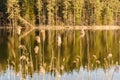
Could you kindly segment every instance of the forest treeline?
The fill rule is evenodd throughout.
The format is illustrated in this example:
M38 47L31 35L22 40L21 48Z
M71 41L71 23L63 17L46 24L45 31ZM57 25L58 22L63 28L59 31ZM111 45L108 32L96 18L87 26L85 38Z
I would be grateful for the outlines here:
M8 20L8 23L11 23L15 25L22 24L22 21L18 19L18 17L16 16L20 16L26 20L30 23L34 25L76 25L80 26L85 25L120 25L120 0L0 0L0 11L5 13Z

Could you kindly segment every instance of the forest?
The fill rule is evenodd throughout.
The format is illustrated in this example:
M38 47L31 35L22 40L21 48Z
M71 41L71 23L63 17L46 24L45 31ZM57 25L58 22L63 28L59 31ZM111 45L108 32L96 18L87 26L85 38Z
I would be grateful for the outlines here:
M33 25L54 25L54 26L59 25L65 25L69 26L70 25L75 26L75 25L79 26L83 26L83 25L87 26L98 25L120 25L120 0L0 0L0 15L1 25L7 24L8 25L16 26L17 25L26 26L21 19L18 18L20 17L24 19Z

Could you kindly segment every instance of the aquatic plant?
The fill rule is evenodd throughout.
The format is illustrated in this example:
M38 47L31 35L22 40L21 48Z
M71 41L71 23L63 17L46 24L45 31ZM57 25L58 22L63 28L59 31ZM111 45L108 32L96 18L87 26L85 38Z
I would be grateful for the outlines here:
M27 50L25 46L23 45L19 45L19 47L18 48L23 50Z
M17 34L20 35L21 33L21 31L22 27L20 26L18 26L17 29Z
M34 50L35 54L38 54L39 48L38 46L35 46Z
M81 38L85 36L85 32L83 28L81 31L80 38L81 36Z
M111 58L112 58L112 53L109 53L107 57L108 59Z
M62 42L61 37L62 36L58 35L57 40L57 44L60 48Z
M42 42L40 40L40 36L36 36L35 39L37 42L38 43Z

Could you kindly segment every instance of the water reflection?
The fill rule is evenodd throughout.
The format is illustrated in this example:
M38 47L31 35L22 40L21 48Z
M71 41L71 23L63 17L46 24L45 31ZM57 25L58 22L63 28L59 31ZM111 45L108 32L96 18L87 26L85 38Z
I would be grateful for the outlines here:
M21 79L32 80L30 79L37 80L81 80L79 79L86 80L110 80L108 79L116 80L120 78L118 75L120 75L119 71L119 67L118 65L120 62L120 35L119 31L90 31L84 30L84 34L83 36L83 31L75 31L71 30L63 31L45 31L41 30L43 31L36 31L31 33L27 36L21 39L19 39L20 35L15 35L14 37L10 37L10 36L6 38L6 41L4 40L0 42L0 60L1 58L0 71L1 71L0 76L1 80L19 80ZM0 38L3 39L5 38Z

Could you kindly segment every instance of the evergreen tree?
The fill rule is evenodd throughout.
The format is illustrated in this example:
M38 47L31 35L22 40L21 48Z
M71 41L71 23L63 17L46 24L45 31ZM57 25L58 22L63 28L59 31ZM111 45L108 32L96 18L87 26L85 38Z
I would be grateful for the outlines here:
M112 4L111 5L111 0L107 1L102 2L102 24L105 25L113 25L114 24L113 11L111 6Z
M56 2L56 0L49 0L47 1L47 5L48 17L47 15L48 19L48 25L54 25L55 23L54 15L55 11L55 7L54 9Z
M34 0L22 0L21 3L22 12L21 10L21 16L27 20L29 22L34 25L35 23L35 17L34 4L35 6Z
M90 6L91 10L90 13L91 11L90 15L91 14L89 18L90 18L90 25L101 25L101 12L102 8L101 5L100 0L90 0Z
M42 15L42 9L43 5L42 0L36 0L36 5L38 13L38 16L37 14L39 25L42 23L41 15L42 17L41 13Z
M63 5L63 14L64 24L68 25L68 17L70 5L71 5L69 0L64 0Z
M114 26L115 25L116 25L119 19L118 18L118 17L120 13L119 14L120 10L120 6L118 5L120 5L120 1L118 0L110 0L109 5L109 6L111 9L113 13Z
M17 25L17 16L21 15L20 14L19 3L18 5L19 1L20 0L7 0L7 13L9 14L8 18L13 25L13 26Z
M73 0L74 10L75 23L77 25L81 25L82 12L83 7L84 3L84 0Z
M103 25L113 25L114 24L113 19L113 13L109 7L108 6L104 8L102 14Z
M118 7L117 16L116 25L119 25L120 27L120 6L116 6ZM118 5L120 5L120 0L119 1Z
M62 22L66 25L119 25L120 13L120 0L10 0L6 0L3 2L2 0L0 7L3 8L3 7L6 2L7 1L7 12L9 16L8 18L12 24L13 22L15 26L16 25L18 21L19 22L16 16L19 15L20 15L24 18L29 22L32 24L36 24L37 21L40 24L57 25L61 25L61 21ZM0 9L1 11L5 11L5 9L1 9Z
M84 4L85 2L83 12L82 14L84 18L82 21L85 23L82 25L90 25L91 21L90 23L91 12L92 13L90 2L90 0L84 0Z

